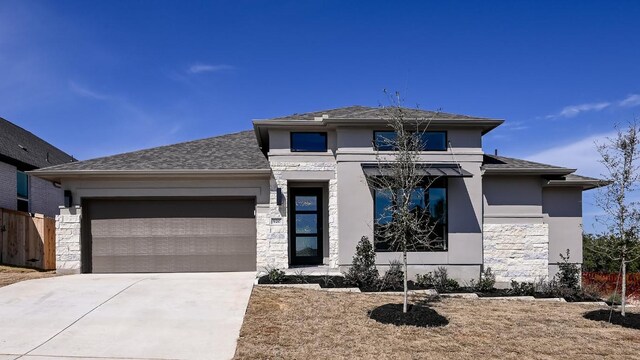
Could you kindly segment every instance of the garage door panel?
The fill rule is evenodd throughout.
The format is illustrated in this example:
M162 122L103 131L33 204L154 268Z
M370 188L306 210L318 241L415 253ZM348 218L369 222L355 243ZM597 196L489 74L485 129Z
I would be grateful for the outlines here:
M94 237L93 248L93 256L156 255L183 255L196 254L205 255L228 254L238 254L240 253L255 254L255 244L248 243L243 236L225 235L218 235L213 238L208 236L195 237L191 236L167 237Z
M249 236L255 234L255 228L251 227L255 224L255 219L222 218L140 218L138 219L113 219L91 220L92 234L95 237L109 236L116 237L161 236L213 235L220 235L229 234L245 236Z
M211 266L212 260L216 265L216 271L247 271L246 265L242 265L255 260L255 255L231 255L183 255L161 256L97 256L93 258L94 266L100 269L112 269L108 272L115 273L165 272L205 272L212 271Z
M200 201L97 200L89 202L88 222L90 226L91 256L92 271L97 273L120 272L183 272L206 271L242 271L255 270L256 256L256 227L253 212L254 204L253 200L214 201ZM202 209L204 212L194 213L194 209Z

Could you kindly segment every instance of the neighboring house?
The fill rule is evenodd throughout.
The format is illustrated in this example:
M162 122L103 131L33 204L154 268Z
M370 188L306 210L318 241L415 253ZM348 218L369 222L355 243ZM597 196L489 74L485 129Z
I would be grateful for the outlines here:
M373 240L375 223L386 199L368 186L367 177L376 173L376 140L389 136L384 109L355 106L253 122L254 130L41 169L32 174L60 183L73 194L73 207L64 209L58 219L59 227L70 230L57 236L58 264L61 270L89 272L152 272L257 270L268 266L283 267L326 264L331 269L350 265L358 241L365 235ZM573 174L576 170L487 154L482 152L482 136L504 122L499 120L407 109L408 117L430 118L427 148L422 156L425 174L441 176L420 203L440 212L444 219L437 232L442 246L434 251L420 251L409 254L411 276L445 265L451 276L463 281L476 278L484 267L492 267L499 282L530 281L556 273L560 253L570 249L573 262L582 261L582 191L602 185L602 181ZM378 266L384 267L400 256L376 242Z
M52 218L59 213L59 206L64 204L63 191L58 183L28 175L27 172L35 169L68 163L74 161L72 157L28 131L0 117L0 208L43 214Z

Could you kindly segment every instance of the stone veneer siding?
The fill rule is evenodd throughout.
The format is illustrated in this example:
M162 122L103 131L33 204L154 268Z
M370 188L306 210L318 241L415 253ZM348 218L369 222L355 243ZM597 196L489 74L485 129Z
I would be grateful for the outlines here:
M548 224L483 224L484 239L483 243L484 257L484 268L490 267L496 276L496 283L509 283L513 280L520 282L531 282L548 278L548 267L549 231Z
M289 264L288 223L287 216L288 180L283 178L283 172L298 171L304 172L311 171L334 171L334 177L328 183L328 210L329 264L330 268L336 268L338 263L338 218L337 195L336 162L274 162L270 163L273 175L270 186L270 201L268 208L258 205L256 213L257 231L257 266L259 271L267 267L288 268ZM283 205L277 206L277 188L281 189L284 198Z
M81 254L80 250L81 228L81 208L79 206L70 208L60 207L60 215L56 215L56 268L59 273L80 273L80 268Z

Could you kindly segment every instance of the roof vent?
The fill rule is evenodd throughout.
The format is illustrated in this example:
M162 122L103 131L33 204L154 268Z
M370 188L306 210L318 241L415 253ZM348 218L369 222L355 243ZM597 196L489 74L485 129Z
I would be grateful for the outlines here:
M494 155L497 156L498 156L498 149L495 149L494 151Z
M18 145L22 150L27 151L28 151L27 148L22 145L18 144Z

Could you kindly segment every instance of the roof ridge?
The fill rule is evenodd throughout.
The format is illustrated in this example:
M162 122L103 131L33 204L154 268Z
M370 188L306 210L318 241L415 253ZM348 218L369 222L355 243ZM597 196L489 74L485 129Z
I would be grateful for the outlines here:
M321 115L327 115L331 118L338 119L355 119L359 118L366 119L368 115L372 118L384 118L385 114L380 113L386 110L396 106L392 105L387 106L381 105L375 106L353 105L340 107L299 113L298 112L283 116L279 116L265 119L263 120L310 120ZM439 110L429 110L416 107L412 107L400 106L403 110L407 110L407 118L431 115L438 115L444 119L458 119L481 120L492 120L492 118L473 116L446 112Z

